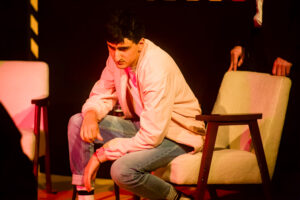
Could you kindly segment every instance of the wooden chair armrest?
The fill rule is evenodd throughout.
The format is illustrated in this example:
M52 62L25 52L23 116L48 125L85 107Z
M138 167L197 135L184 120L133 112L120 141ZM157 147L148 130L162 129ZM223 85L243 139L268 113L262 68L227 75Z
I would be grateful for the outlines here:
M32 98L31 103L36 105L39 106L48 106L49 104L49 97L42 97L44 98L33 99Z
M260 113L248 113L246 114L220 114L202 115L196 115L196 120L199 120L209 122L224 123L228 124L232 123L233 124L237 123L241 123L259 119L262 119L262 114Z

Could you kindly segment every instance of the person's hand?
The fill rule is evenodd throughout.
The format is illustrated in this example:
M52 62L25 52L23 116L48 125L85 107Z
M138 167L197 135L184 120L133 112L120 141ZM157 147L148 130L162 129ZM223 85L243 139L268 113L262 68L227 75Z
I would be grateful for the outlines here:
M128 139L126 138L116 138L112 139L107 142L103 145L103 148L108 148L113 147L120 143L124 142L124 140Z
M231 70L236 71L237 69L237 67L239 67L243 64L245 56L244 48L241 46L235 46L231 51L230 53L231 57L230 67L229 67L228 71L233 71Z
M97 116L95 111L91 110L90 109L85 115L82 123L80 133L80 137L86 142L92 143L95 139L100 139L98 140L103 141L103 139L100 134L100 130L99 129Z
M93 154L93 155L90 159L84 170L84 174L83 178L84 182L84 186L85 186L87 191L90 192L92 190L92 186L91 182L95 180L98 169L99 169L100 163L98 159L96 154Z
M272 73L273 75L282 76L286 76L290 74L290 70L292 66L292 63L291 63L286 60L279 57L277 57L274 62L273 65Z

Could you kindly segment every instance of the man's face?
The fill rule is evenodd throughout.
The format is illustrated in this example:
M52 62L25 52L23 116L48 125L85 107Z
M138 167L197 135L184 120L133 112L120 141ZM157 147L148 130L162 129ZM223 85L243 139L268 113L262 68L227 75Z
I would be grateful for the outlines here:
M124 41L116 44L108 42L107 43L108 48L110 56L112 56L112 57L118 68L123 69L130 67L133 69L135 69L137 63L139 58L139 56L144 44L144 38L141 39L137 44L127 38L124 38Z

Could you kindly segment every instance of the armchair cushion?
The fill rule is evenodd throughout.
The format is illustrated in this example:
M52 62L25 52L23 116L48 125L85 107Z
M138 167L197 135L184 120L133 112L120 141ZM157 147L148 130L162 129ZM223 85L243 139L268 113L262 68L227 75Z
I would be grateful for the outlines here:
M260 183L261 181L260 174L257 163L256 158L254 153L249 152L240 150L232 149L223 149L214 151L208 182L210 184L226 184L249 183ZM194 154L184 154L174 159L169 165L164 168L161 168L156 171L155 170L155 174L163 179L171 182L177 184L197 184L199 171L201 162L202 154L201 152Z
M0 100L1 102L7 110L9 114L20 131L22 135L21 139L21 143L24 153L32 160L34 156L35 146L35 136L33 131L34 127L34 117L35 105L30 102L34 99L49 97L49 69L47 63L39 61L0 61ZM41 134L41 143L45 143L43 139L44 134ZM44 148L40 148L41 150L40 155L45 152ZM41 123L41 128L43 131L43 123Z
M21 134L21 139L20 141L22 149L25 155L31 160L35 159L34 158L35 148L35 142L36 140L35 135L34 135L32 130L30 129L19 129L19 130Z

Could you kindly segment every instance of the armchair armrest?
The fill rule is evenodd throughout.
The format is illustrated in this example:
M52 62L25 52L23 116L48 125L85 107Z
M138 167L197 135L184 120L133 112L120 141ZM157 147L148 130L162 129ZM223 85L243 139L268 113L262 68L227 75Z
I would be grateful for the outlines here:
M198 115L196 116L196 120L200 120L208 122L213 122L231 124L236 124L237 122L244 123L242 122L247 123L252 120L262 119L262 114L260 113L253 113L249 114L220 114L202 115Z
M47 96L48 97L44 97L36 99L32 99L31 102L31 103L36 105L37 106L41 106L39 107L44 106L48 106L49 104L49 97Z

